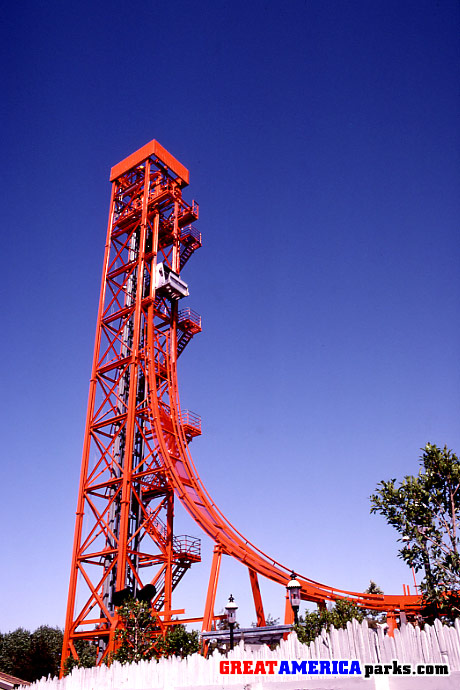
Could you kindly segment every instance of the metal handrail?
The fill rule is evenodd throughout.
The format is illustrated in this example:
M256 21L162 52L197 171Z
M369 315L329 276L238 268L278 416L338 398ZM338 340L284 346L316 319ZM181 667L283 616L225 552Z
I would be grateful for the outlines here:
M198 230L192 225L188 225L181 230L180 235L180 239L182 240L186 238L191 236L201 244L201 232Z
M188 427L201 431L201 416L187 409L180 410L179 418L180 424L184 427ZM169 416L171 416L171 409L169 405L161 401L161 409Z
M190 321L201 328L201 315L189 308L182 309L178 313L178 323L179 325L185 321Z
M200 431L201 433L201 416L188 410L182 410L180 413L180 421L181 425L185 427L187 426Z

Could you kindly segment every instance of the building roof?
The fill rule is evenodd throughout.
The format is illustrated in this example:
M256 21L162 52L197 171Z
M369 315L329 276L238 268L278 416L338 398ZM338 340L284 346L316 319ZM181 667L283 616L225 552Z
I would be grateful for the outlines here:
M9 674L0 671L0 690L11 690L21 685L30 685L30 682L23 680Z

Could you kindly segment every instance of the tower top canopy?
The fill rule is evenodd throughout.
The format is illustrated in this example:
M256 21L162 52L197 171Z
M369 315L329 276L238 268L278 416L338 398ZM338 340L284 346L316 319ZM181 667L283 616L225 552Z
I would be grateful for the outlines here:
M152 140L135 152L111 168L110 179L111 183L120 176L141 163L148 158L153 156L157 158L173 173L177 176L181 187L187 186L189 182L189 171L167 151L156 140Z

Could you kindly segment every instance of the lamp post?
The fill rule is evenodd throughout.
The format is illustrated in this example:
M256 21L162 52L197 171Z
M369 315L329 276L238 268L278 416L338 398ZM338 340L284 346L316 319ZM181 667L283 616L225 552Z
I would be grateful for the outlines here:
M292 571L290 580L287 585L287 589L291 606L293 610L294 614L294 622L296 626L298 623L298 612L300 604L300 594L301 586L297 579L294 571Z
M236 621L236 611L238 607L234 601L233 595L231 593L228 602L225 608L227 615L227 619L229 624L230 632L230 649L233 650L234 645L234 641L233 632Z

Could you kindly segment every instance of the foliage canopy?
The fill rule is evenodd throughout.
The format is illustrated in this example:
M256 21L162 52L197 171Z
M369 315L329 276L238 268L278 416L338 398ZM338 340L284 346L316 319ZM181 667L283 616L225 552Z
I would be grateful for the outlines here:
M420 586L426 602L425 616L431 618L441 614L453 619L460 614L460 566L459 543L460 493L460 463L457 456L450 450L427 443L420 458L421 467L417 476L406 475L398 487L395 478L380 482L371 498L371 513L381 513L399 533L402 546L397 555L417 571L424 570L424 577Z
M157 659L163 656L179 656L183 658L198 651L200 647L199 638L197 631L188 632L183 625L179 624L169 627L165 635L161 636L161 630L156 616L151 613L148 603L135 600L128 600L117 609L123 624L122 628L117 631L116 636L118 647L112 658L122 664L134 662L141 660Z
M32 682L46 676L57 676L59 672L63 638L63 633L61 629L43 625L32 633L21 627L13 631L0 635L0 670L23 680Z

